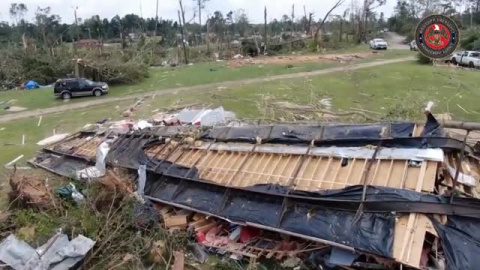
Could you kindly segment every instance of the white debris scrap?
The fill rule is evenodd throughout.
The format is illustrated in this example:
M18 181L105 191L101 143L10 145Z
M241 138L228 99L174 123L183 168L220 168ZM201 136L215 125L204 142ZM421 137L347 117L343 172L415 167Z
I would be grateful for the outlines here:
M38 142L37 141L37 145L43 146L52 144L63 140L71 134L67 133L64 133L62 134L57 134L44 139Z
M207 109L195 110L185 109L180 112L177 117L182 123L203 126L215 126L220 124L224 124L228 121L235 119L235 114L231 112L225 111L223 107L218 108L213 110L211 109Z
M98 178L104 176L106 172L106 168L105 159L110 149L108 143L104 142L98 147L96 154L96 162L95 167L89 167L85 169L77 171L76 175L78 180L89 180Z
M142 120L138 121L133 127L134 130L142 130L148 128L152 128L153 126L152 124L147 122L148 121Z
M18 239L13 233L0 243L0 260L12 268L16 270L32 269L39 270L48 270L53 269L57 270L70 269L85 257L86 254L92 249L96 242L82 235L79 236L69 242L67 234L58 233L47 241L47 243L36 249L32 248L28 243Z
M431 112L432 109L434 105L434 102L433 101L429 101L427 104L426 109L425 107L425 112Z
M475 187L477 184L478 180L471 176L465 174L461 172L460 171L458 177L457 181L462 184L472 187ZM447 167L448 171L452 178L455 178L456 173L456 169L451 166L447 164Z

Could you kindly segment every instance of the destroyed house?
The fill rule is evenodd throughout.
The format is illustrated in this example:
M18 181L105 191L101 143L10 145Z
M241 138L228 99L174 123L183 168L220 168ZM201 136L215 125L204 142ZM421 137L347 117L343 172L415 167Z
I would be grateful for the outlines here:
M37 166L67 176L94 164L98 147L107 140L110 144L110 150L106 159L107 166L130 169L134 175L142 165L146 165L145 197L152 201L218 218L233 223L285 234L333 247L368 258L388 268L396 268L401 265L416 269L425 268L428 260L440 265L445 262L447 269L473 269L480 264L480 202L478 198L479 161L474 148L470 143L452 137L430 114L426 124L398 123L354 125L328 125L306 126L290 125L201 128L191 127L158 127L116 135L107 130L81 132L45 148L32 162Z

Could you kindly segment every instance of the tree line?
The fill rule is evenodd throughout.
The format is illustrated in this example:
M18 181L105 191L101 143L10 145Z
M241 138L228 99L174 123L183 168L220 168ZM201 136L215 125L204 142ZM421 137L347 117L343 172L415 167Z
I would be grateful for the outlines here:
M480 0L398 0L393 16L386 20L384 14L376 11L380 6L385 4L387 0L359 0L348 2L344 0L340 0L332 7L321 6L326 10L331 9L325 17L315 19L316 14L303 8L303 16L296 16L295 5L292 5L292 12L281 17L267 22L265 16L265 24L251 24L244 10L231 11L225 14L220 11L215 12L209 16L204 16L202 21L202 12L209 0L193 0L196 7L194 12L186 15L184 4L179 0L179 20L166 20L158 17L150 18L143 18L135 14L129 14L122 17L116 16L110 19L102 18L98 15L86 19L78 18L71 24L64 23L59 15L53 14L49 7L32 9L23 3L12 3L9 12L11 22L0 22L0 44L21 44L27 39L33 41L38 45L49 47L65 42L72 42L82 39L95 39L115 42L128 37L130 33L161 37L165 46L174 46L182 26L185 30L185 40L193 42L205 42L207 34L222 38L226 35L241 37L256 34L262 35L264 38L277 36L287 32L302 32L308 35L318 35L332 29L332 25L342 32L354 35L354 40L358 42L366 41L368 33L388 26L401 33L408 33L423 16L434 13L444 14L455 18L461 27L480 24ZM33 12L35 18L30 21L25 18ZM303 7L296 7L298 12ZM267 15L267 6L264 13Z
M143 18L135 14L129 14L122 17L118 16L108 19L96 15L86 19L78 18L71 24L64 23L59 15L53 14L49 7L37 7L33 10L24 3L12 3L9 12L12 23L0 22L0 44L21 44L26 38L34 41L39 45L50 47L63 42L72 42L83 39L96 39L106 41L117 41L124 38L128 38L128 34L135 33L153 36L161 36L165 46L170 46L174 44L183 26L188 41L197 42L205 42L205 38L213 35L221 39L227 35L237 37L244 37L256 34L263 36L263 38L274 37L286 32L302 32L309 36L315 28L314 36L326 31L331 23L339 20L347 27L356 23L360 25L357 29L352 29L359 36L365 35L367 26L378 21L378 14L374 10L384 4L386 0L366 0L362 5L356 2L337 14L333 14L339 9L345 6L345 0L340 0L332 7L324 7L330 11L322 18L315 19L315 13L307 10L303 7L303 16L296 16L294 4L290 14L285 14L280 18L267 21L267 7L265 7L265 24L252 24L244 10L238 10L225 13L216 10L212 15L201 17L208 0L193 0L196 7L195 11L188 14L182 6L183 1L179 0L179 21L165 20L157 16L153 18ZM27 15L33 13L35 18L31 21L26 19ZM296 7L298 12L302 7Z

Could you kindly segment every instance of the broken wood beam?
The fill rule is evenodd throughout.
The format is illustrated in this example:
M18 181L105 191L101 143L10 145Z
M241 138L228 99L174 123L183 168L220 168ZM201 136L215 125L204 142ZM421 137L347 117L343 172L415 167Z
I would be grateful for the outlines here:
M440 124L446 128L459 129L461 129L469 131L480 131L480 122L473 122L453 121L439 121ZM425 120L420 120L422 121L417 121L416 124L421 125L425 125Z
M165 227L167 228L178 227L182 228L186 228L188 224L187 217L187 215L177 215L175 216L171 216L165 219Z

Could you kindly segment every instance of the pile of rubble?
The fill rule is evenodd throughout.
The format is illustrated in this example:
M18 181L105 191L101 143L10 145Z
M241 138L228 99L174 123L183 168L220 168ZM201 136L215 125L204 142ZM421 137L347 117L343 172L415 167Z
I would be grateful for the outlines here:
M136 196L159 215L156 219L172 233L182 230L191 232L196 242L209 250L231 254L233 258L273 258L289 266L293 261L310 262L316 265L351 267L371 269L396 269L403 266L416 269L469 269L480 264L478 254L480 250L480 203L479 198L480 158L467 129L464 140L449 136L447 130L427 111L427 122L421 125L407 122L354 125L292 125L221 127L200 127L196 120L199 115L211 115L200 122L206 123L222 113L204 110L190 113L184 112L175 116L179 121L164 121L168 116L141 128L129 127L125 129L99 127L74 134L58 142L46 146L30 163L60 175L95 181L113 177L112 186L129 187L132 182L136 184ZM129 175L120 179L105 172L118 168L129 171ZM83 174L91 168L95 168L101 173ZM133 188L125 188L132 194Z

